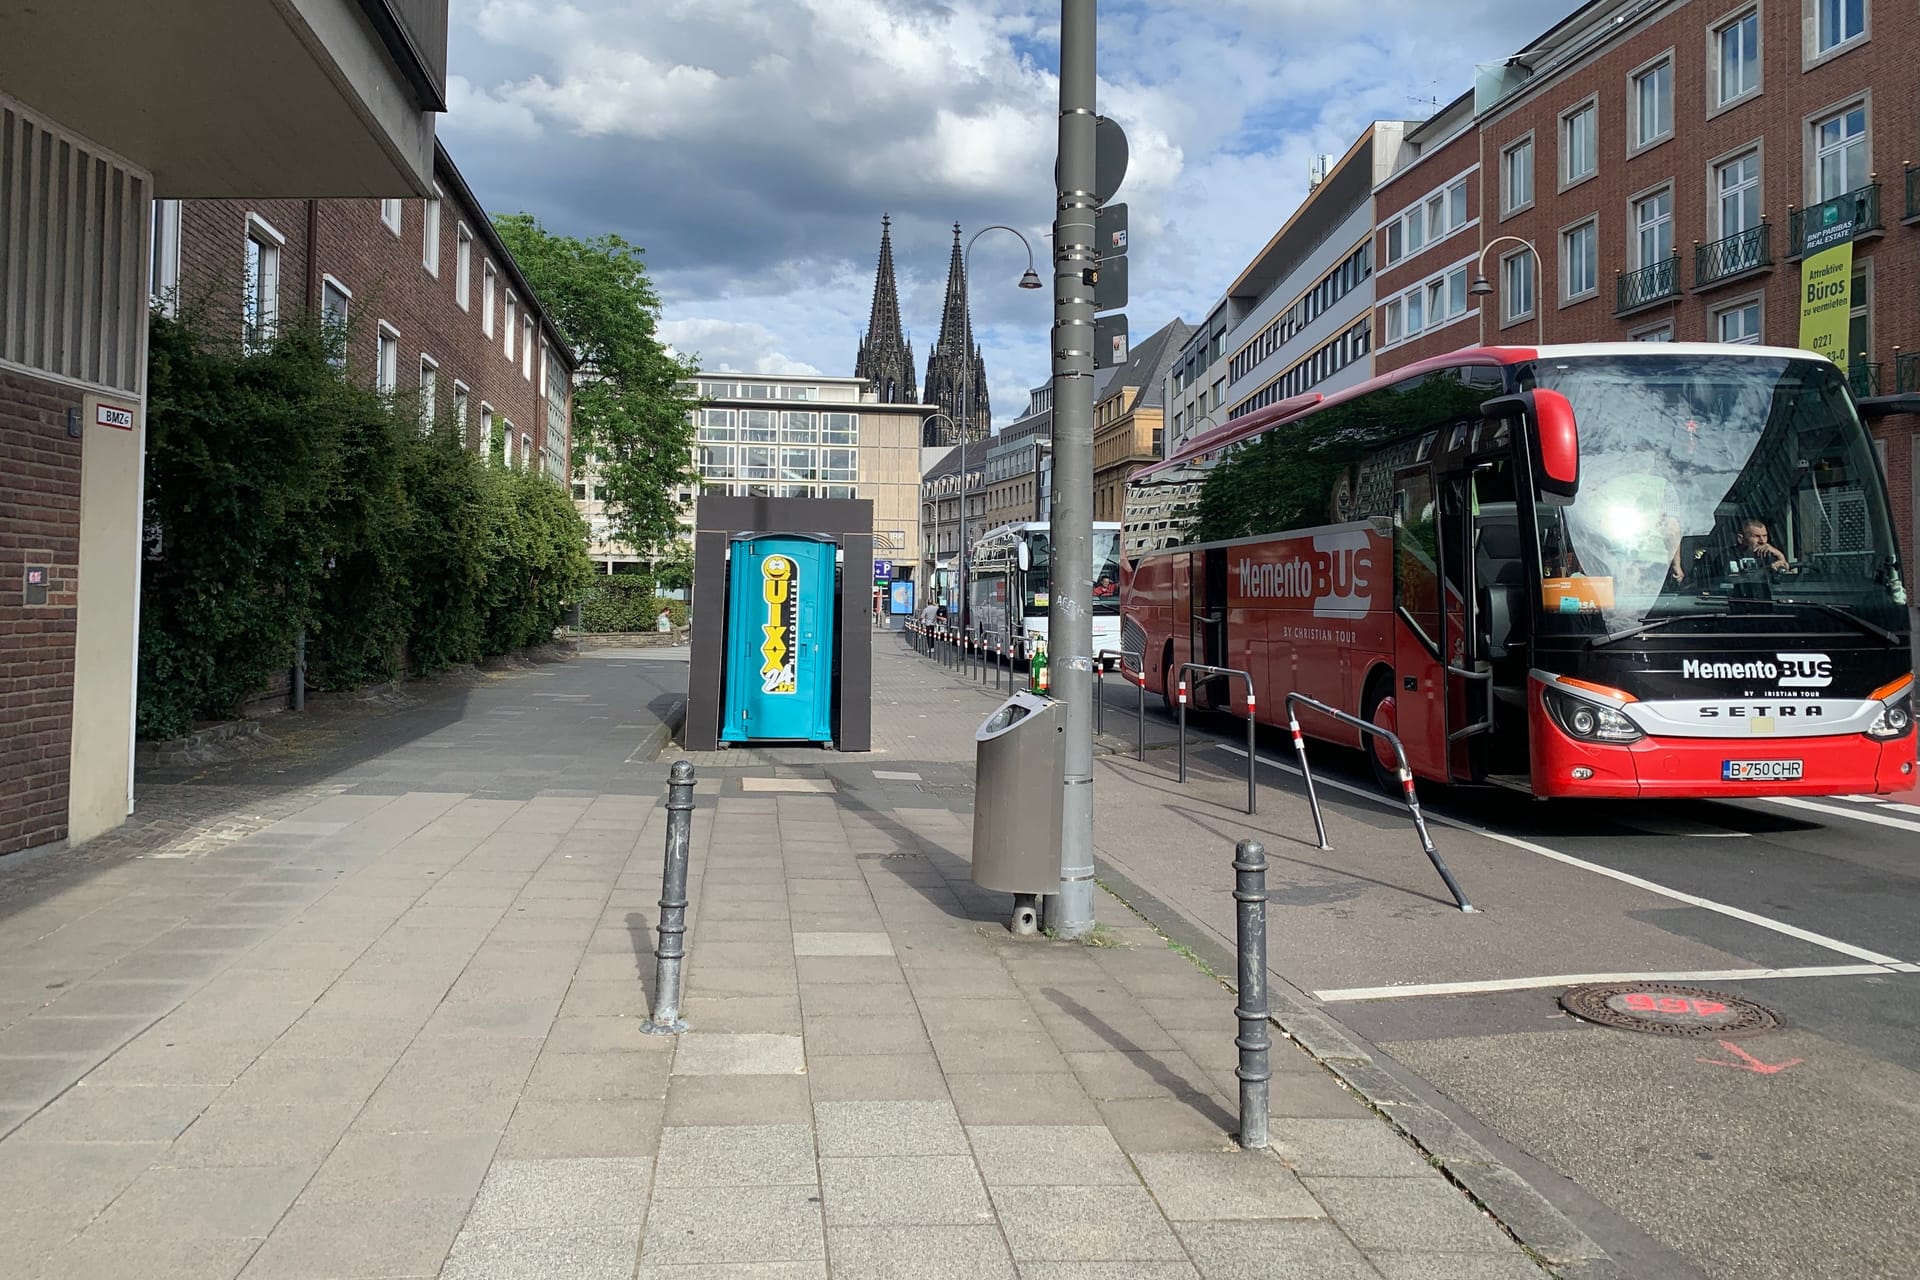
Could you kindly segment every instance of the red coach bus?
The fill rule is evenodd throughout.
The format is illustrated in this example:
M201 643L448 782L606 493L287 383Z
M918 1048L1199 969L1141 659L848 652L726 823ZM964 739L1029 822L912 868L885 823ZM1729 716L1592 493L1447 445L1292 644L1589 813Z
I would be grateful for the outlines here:
M1879 463L1839 371L1830 361L1787 349L1676 344L1608 344L1534 349L1475 348L1420 363L1331 396L1307 395L1228 422L1132 479L1123 538L1122 648L1144 655L1146 682L1171 701L1179 662L1249 670L1265 723L1285 723L1284 694L1296 690L1396 731L1418 776L1448 783L1514 785L1541 797L1708 797L1901 792L1914 786L1910 621ZM1191 685L1195 704L1244 711L1240 683L1217 679ZM1358 748L1357 732L1304 712L1301 727L1314 736ZM1383 778L1390 753L1369 751Z

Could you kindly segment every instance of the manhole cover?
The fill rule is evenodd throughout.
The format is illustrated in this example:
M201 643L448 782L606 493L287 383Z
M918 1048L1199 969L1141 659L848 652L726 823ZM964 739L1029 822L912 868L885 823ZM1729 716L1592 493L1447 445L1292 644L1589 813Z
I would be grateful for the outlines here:
M1567 990L1558 1001L1566 1012L1590 1022L1633 1031L1684 1037L1722 1037L1768 1030L1779 1025L1774 1014L1759 1005L1728 995L1691 987L1656 982L1581 986Z

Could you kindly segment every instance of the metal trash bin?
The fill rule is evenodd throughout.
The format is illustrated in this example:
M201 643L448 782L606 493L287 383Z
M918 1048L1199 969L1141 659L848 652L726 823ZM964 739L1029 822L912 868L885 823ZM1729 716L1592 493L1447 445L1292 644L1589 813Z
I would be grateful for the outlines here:
M1015 933L1033 933L1037 927L1037 896L1058 892L1064 770L1064 704L1034 693L1019 690L985 720L976 733L976 779L972 855L972 880L983 888L1015 894L1016 900L1010 926Z

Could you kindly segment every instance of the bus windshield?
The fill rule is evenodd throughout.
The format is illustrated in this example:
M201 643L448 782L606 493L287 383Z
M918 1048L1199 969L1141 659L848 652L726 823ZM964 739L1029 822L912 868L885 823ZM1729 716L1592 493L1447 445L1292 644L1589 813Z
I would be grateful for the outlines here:
M1538 365L1534 385L1565 393L1574 408L1579 432L1580 478L1577 497L1562 506L1543 498L1537 505L1537 534L1543 578L1541 632L1607 642L1659 626L1675 633L1757 630L1908 632L1906 598L1876 458L1838 370L1824 359L1663 355L1549 358Z
M1097 615L1118 615L1120 605L1119 580L1119 535L1118 531L1095 529L1092 534L1092 560L1094 571L1092 587L1093 612ZM1029 616L1047 613L1050 604L1051 582L1049 533L1042 528L1028 532L1030 569L1024 576L1026 587L1025 611Z

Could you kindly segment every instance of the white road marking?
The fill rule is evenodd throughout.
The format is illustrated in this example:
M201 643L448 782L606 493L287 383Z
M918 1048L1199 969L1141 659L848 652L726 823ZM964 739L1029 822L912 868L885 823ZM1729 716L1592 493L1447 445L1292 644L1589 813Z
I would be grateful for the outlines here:
M1312 993L1315 999L1327 1003L1418 997L1449 996L1584 985L1646 982L1683 983L1743 981L1789 978L1880 975L1908 971L1887 965L1849 965L1658 972L1567 974L1520 978L1319 990Z
M1627 873L1554 850L1531 841L1477 826L1444 815L1423 811L1429 822L1469 832L1574 867L1586 870L1673 900L1728 916L1874 965L1891 966L1907 963L1893 957L1673 888ZM1404 812L1405 805L1336 779L1320 778L1317 785L1332 787ZM1298 775L1299 768L1260 756L1259 763ZM1219 749L1245 758L1246 749L1216 742Z
M1856 809L1850 809L1797 798L1783 797L1766 798L1767 803L1827 814L1836 817L1920 833L1920 822Z

